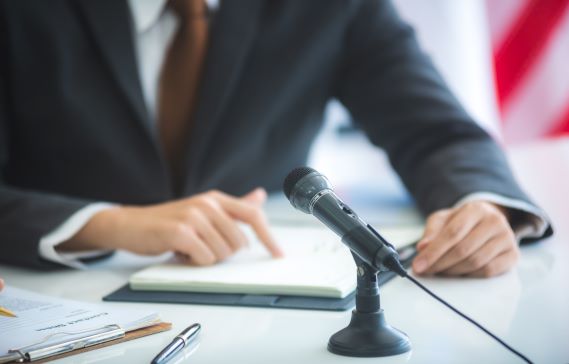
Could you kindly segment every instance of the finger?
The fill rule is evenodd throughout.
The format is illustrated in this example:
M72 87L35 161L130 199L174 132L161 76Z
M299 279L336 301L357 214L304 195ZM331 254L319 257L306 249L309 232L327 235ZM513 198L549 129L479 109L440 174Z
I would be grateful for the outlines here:
M184 264L190 264L191 262L191 257L185 254L183 254L179 252L175 252L175 258L179 261Z
M451 214L448 210L441 210L430 215L427 220L425 225L425 229L419 243L422 246L431 241L433 237L437 235L441 231Z
M446 222L451 215L451 211L447 209L443 209L431 214L426 221L425 230L422 237L418 243L417 248L419 251L423 249L431 242L433 237L437 235L444 226Z
M464 239L459 242L443 255L438 261L425 271L425 274L434 274L445 270L457 264L473 254L492 238L498 235L501 231L501 226L492 223L486 220L483 220L473 228Z
M479 278L487 278L499 275L504 273L510 269L515 265L519 258L519 250L513 249L499 255L493 260L489 263L483 267L477 270L472 272L467 275L468 277Z
M267 249L273 257L283 257L283 252L276 242L269 230L268 223L266 217L260 208L252 205L246 201L228 196L220 196L220 202L228 213L235 218L250 225L253 229L261 242Z
M254 204L258 206L262 206L265 202L267 198L267 194L266 190L260 187L253 190L247 194L242 197L242 199L243 199Z
M506 234L500 234L487 241L483 246L478 249L472 254L453 266L441 272L443 275L462 275L471 273L480 269L489 263L503 252L514 249L512 242L510 242Z
M448 218L446 222L436 235L431 238L431 240L444 241L454 241L455 243L463 239L484 217L484 211L474 205L467 204L453 211Z
M263 214L263 217L250 222L250 223L259 239L272 256L276 258L285 256L283 251L274 238L271 233L266 220Z
M2 279L0 279L0 292L4 287L4 280Z
M185 239L177 241L174 247L176 252L189 257L190 264L201 265L210 265L215 263L216 259L215 255L197 234L190 229L188 229L185 234Z
M426 271L434 264L449 250L466 236L473 227L477 225L481 218L481 211L478 209L468 208L467 204L452 214L448 221L440 232L436 236L432 238L432 243L428 244L418 255L413 262L413 268L416 273L420 274Z
M229 245L232 251L236 251L248 245L247 237L232 218L220 207L206 207L205 212L217 230L224 238L224 239Z
M229 245L222 236L216 229L208 218L201 212L192 213L192 221L198 234L214 254L217 261L222 261L232 255L233 251Z

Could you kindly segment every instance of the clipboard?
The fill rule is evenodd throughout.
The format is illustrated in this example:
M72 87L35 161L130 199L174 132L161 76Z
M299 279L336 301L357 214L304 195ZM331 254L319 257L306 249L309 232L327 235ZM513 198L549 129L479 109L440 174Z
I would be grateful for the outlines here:
M78 354L132 340L149 335L166 331L171 329L171 323L166 323L162 322L153 325L133 330L127 332L118 325L109 325L101 328L90 330L83 336L73 339L69 341L53 345L42 345L38 343L12 351L8 355L0 356L0 364L8 363L25 362L43 363L69 356Z

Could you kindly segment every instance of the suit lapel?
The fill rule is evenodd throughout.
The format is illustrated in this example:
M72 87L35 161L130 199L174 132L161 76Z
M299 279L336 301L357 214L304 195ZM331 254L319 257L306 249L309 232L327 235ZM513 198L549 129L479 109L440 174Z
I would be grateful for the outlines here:
M208 50L205 61L205 66L191 138L186 153L188 169L184 183L184 192L194 192L199 185L201 168L207 160L208 146L212 144L210 141L219 123L221 115L236 86L240 73L255 37L257 25L262 7L262 0L241 0L239 1L224 1L215 15L210 34ZM143 124L159 153L161 154L155 128L153 126L145 105L136 65L136 58L132 36L132 24L127 1L107 0L78 0L82 12L98 46L111 72L137 119Z
M138 73L132 33L133 28L127 1L105 0L80 0L79 4L87 24L92 32L93 37L121 92L125 97L136 119L143 124L152 139L156 142L155 128L153 128L146 108Z
M221 119L221 115L235 89L240 74L248 54L254 41L262 4L262 0L241 0L239 1L223 1L218 11L215 15L210 34L209 46L205 61L205 69L192 131L187 155L190 168L188 172L185 188L186 192L194 191L198 186L203 165L207 160L208 147L214 144L211 139Z

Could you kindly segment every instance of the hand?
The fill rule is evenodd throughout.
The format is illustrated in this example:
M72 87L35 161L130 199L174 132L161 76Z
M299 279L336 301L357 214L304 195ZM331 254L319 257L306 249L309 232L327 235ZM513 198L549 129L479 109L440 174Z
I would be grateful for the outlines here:
M473 201L456 208L441 210L430 215L427 221L424 234L417 246L419 253L413 262L413 269L415 273L424 275L437 274L453 276L489 277L501 274L513 267L519 258L519 249L516 239L507 219L507 210L501 207L485 201Z
M282 252L269 232L267 220L262 210L262 206L266 199L266 192L262 189L257 189L240 198L231 196L218 191L211 191L177 201L146 207L120 207L102 211L94 216L72 239L57 247L62 250L109 249L122 249L144 255L155 255L170 251L176 252L190 263L197 265L210 265L225 259L248 244L247 238L238 226L236 221L241 221L251 226L259 239L274 257L282 257Z

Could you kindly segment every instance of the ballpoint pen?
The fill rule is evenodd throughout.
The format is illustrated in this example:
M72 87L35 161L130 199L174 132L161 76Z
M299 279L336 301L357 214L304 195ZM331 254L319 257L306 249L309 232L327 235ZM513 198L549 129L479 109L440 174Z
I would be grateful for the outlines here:
M159 364L164 363L169 360L195 339L197 335L201 329L201 325L199 323L195 323L184 330L178 335L174 338L172 342L165 347L152 361L151 364Z
M11 317L18 317L13 312L5 308L0 306L0 316Z

